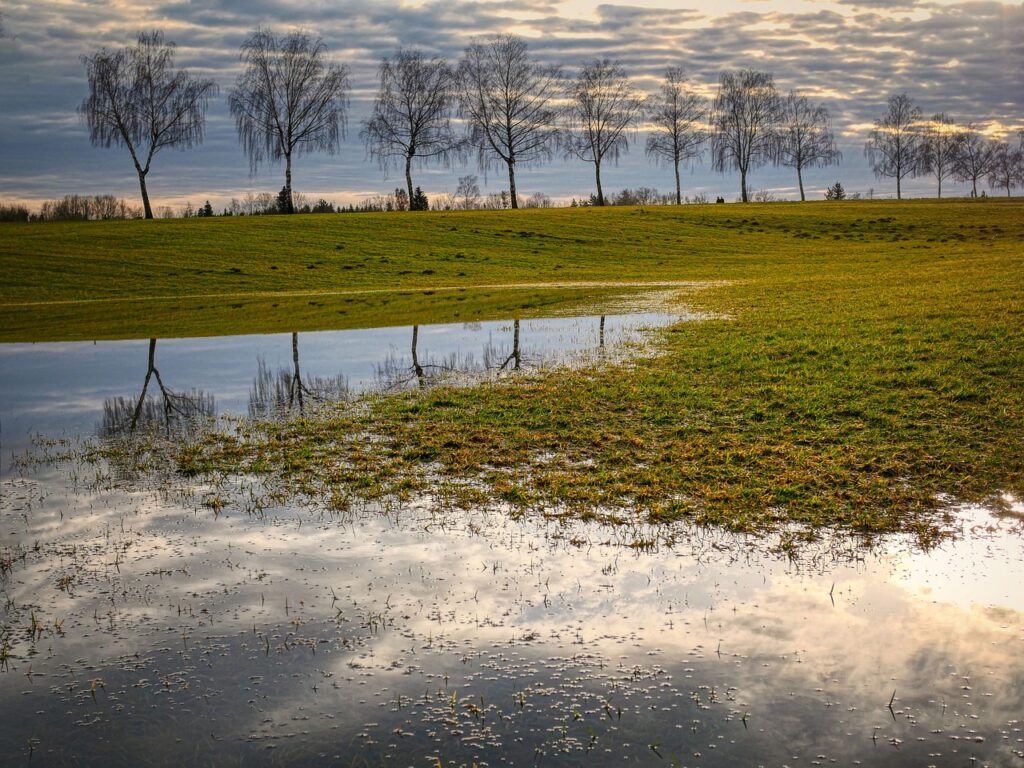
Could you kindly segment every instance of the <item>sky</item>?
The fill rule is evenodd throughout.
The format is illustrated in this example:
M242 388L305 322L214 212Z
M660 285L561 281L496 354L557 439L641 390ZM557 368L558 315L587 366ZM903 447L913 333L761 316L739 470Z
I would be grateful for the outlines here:
M994 135L1024 127L1024 7L1022 3L889 0L627 0L616 4L577 0L174 0L0 0L4 37L0 39L0 202L38 203L67 194L114 194L138 204L138 181L126 149L93 147L76 109L88 91L81 56L132 44L139 30L159 29L177 45L177 65L219 83L220 95L209 104L204 145L186 151L166 150L156 157L147 183L155 206L212 203L217 207L248 192L277 192L283 184L283 167L263 165L254 176L239 143L225 100L239 71L238 45L259 25L284 33L299 28L323 39L331 59L350 66L353 87L347 135L337 155L312 154L296 160L294 188L305 194L347 204L390 191L404 182L399 172L381 170L367 155L358 133L372 106L379 61L404 45L456 62L470 39L503 31L523 35L538 60L561 65L570 76L593 57L618 59L639 88L654 93L667 66L682 66L696 89L712 97L722 71L748 67L772 73L780 90L799 89L829 108L843 159L841 166L807 171L808 199L814 199L838 179L848 191L887 197L895 192L892 179L874 179L863 153L864 140L890 95L905 92L928 114L943 112ZM587 197L594 189L592 166L576 161L560 160L516 173L521 195L542 192L558 200ZM674 187L670 170L653 164L643 155L644 132L638 131L628 153L601 174L605 191L646 185L668 193ZM413 179L430 195L454 190L459 176L477 173L485 192L502 189L504 177L469 166L417 168ZM683 170L684 193L737 198L739 174L714 172L706 159ZM748 186L786 200L798 196L794 170L764 166L752 173ZM904 183L905 195L934 195L935 180L924 178ZM965 194L967 187L945 182L944 194Z

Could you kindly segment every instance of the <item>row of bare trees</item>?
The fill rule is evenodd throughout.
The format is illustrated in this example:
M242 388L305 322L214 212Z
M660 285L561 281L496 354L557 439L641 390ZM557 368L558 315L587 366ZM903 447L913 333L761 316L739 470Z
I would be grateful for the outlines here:
M380 62L378 93L360 134L369 154L384 168L402 168L409 201L415 198L413 166L430 163L451 164L474 154L481 169L507 172L510 207L519 207L515 172L562 154L594 165L597 205L604 205L601 168L620 159L641 127L648 131L646 155L674 169L676 203L682 202L680 167L709 153L716 171L739 171L741 200L748 201L747 177L752 169L771 162L795 169L802 199L804 170L840 162L827 109L797 92L780 94L770 74L749 69L722 73L715 99L703 98L677 67L668 70L659 93L650 96L638 91L619 62L598 58L584 64L575 79L531 57L526 41L510 34L472 42L456 67L408 48ZM285 163L284 212L294 212L292 173L294 159L309 152L336 152L347 127L351 86L348 67L328 60L324 44L299 31L279 36L259 28L241 46L242 70L228 96L228 105L253 173L262 163ZM205 111L219 89L212 80L192 77L174 67L174 46L158 32L140 34L136 46L114 51L104 50L85 58L90 93L79 108L95 145L125 145L138 173L146 219L154 217L145 184L154 156L165 147L187 148L202 141ZM866 149L876 174L896 178L898 197L904 177L933 171L941 179L955 174L973 181L996 171L998 152L968 126L947 146L946 131L926 127L947 124L943 115L926 123L905 96L890 98L890 112L873 130ZM1013 168L1005 188L1019 184L1020 152L1003 152ZM980 159L967 176L964 154L977 147ZM467 130L455 129L460 118Z
M921 110L905 93L889 97L886 115L877 121L864 148L876 177L895 179L897 198L901 198L901 182L907 177L934 176L937 183L937 196L941 199L943 180L950 179L971 183L971 197L978 196L978 180L987 179L991 187L1005 189L1008 197L1014 187L1024 184L1024 130L1019 133L1020 143L1015 148L1010 142L988 139L981 134L973 123L961 125L944 112L925 119Z
M699 159L709 144L716 170L740 170L742 200L747 201L746 175L751 168L768 161L795 167L803 200L803 170L810 166L831 164L839 160L827 110L795 92L781 97L770 75L750 70L722 74L718 96L712 104L694 90L679 67L669 68L659 94L646 95L637 90L619 62L598 58L584 64L574 80L567 80L559 68L543 65L531 59L524 39L505 35L471 44L457 68L413 50L402 49L381 63L379 92L361 135L369 152L385 168L403 164L409 195L413 191L412 169L414 161L448 163L473 151L482 169L501 168L507 172L511 208L518 208L516 168L544 162L559 153L594 165L597 205L606 203L600 171L628 151L635 130L643 124L649 131L645 154L673 168L676 202L681 204L680 166ZM454 131L451 119L458 116L468 123L467 135Z

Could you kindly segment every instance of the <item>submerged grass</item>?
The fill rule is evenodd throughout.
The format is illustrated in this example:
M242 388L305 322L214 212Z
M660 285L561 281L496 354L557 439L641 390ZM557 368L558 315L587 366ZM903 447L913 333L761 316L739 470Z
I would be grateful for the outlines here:
M368 400L288 422L241 423L236 434L214 434L179 448L175 461L187 473L248 471L274 476L290 488L330 499L405 497L430 491L457 505L501 501L517 511L610 519L639 516L650 521L690 520L750 532L794 523L871 533L907 531L928 543L943 529L939 493L970 500L1024 489L1024 203L987 201L693 207L682 209L531 212L423 217L424 227L401 231L415 217L396 217L388 258L419 243L418 269L433 269L439 285L456 279L443 268L448 247L475 256L466 279L491 283L549 280L565 265L575 280L724 280L686 297L687 306L728 318L678 324L661 334L654 354L627 362L534 374L467 387L450 386ZM309 238L333 226L370 236L375 219L339 216L340 222L246 222L245 227L310 227ZM377 273L379 285L404 284L399 274ZM450 226L467 229L454 246L443 233ZM20 287L4 290L7 301L33 294Z

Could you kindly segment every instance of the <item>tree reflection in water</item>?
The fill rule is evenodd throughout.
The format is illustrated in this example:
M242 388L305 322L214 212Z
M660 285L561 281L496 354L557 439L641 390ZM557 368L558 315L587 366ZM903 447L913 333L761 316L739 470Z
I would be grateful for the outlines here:
M454 352L441 359L421 354L419 348L419 326L413 326L409 358L392 353L381 363L376 366L374 378L378 389L382 391L398 390L413 384L421 388L431 384L443 381L452 374L470 374L493 370L521 370L526 361L521 345L521 320L513 320L513 338L511 351L502 345L497 345L489 340L484 346L479 361L473 353L459 354Z
M479 354L453 352L439 359L421 351L420 325L413 325L408 356L391 352L382 362L375 365L372 388L382 391L391 391L413 386L421 388L444 381L453 374L471 374L487 372L519 371L542 360L544 355L528 352L524 346L521 321L517 319L512 322L511 346L488 339ZM147 371L138 397L114 397L104 401L100 435L109 436L133 432L140 428L160 427L167 433L180 432L201 418L213 418L217 415L213 394L201 390L175 391L166 385L155 361L157 339L149 339ZM272 416L296 409L303 415L309 402L344 401L353 395L346 375L303 377L298 332L291 334L292 365L271 371L262 357L257 360L257 372L249 388L248 411L250 416ZM598 333L598 350L605 347L605 316L600 316ZM155 393L150 390L152 381L156 382ZM480 326L467 325L471 330Z
M347 378L342 374L330 377L308 377L304 380L301 372L298 333L292 333L292 369L281 368L271 373L262 357L258 361L257 374L249 391L248 408L249 416L270 416L291 410L297 406L300 414L304 414L307 399L317 402L346 400L349 396L350 390Z
M150 429L161 426L167 435L188 429L199 419L215 418L216 412L214 396L201 390L173 391L166 386L155 362L157 338L149 339L147 370L138 399L121 396L105 399L99 432L102 436L109 437L134 432L138 429ZM155 379L159 393L158 397L150 396L149 385Z

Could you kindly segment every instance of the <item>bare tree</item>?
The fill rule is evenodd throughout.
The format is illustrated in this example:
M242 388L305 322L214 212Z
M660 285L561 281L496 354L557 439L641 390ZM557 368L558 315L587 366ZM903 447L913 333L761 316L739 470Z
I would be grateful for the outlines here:
M822 167L840 163L841 153L836 147L830 124L830 115L825 105L811 105L807 97L795 91L791 92L780 101L778 157L780 164L796 169L801 201L806 200L802 176L804 168L818 166Z
M472 210L479 207L481 194L478 179L475 175L460 176L455 194L458 207L463 210Z
M954 176L957 180L965 182L969 181L972 185L971 197L977 197L977 188L978 180L988 175L992 168L994 158L995 144L982 136L973 123L968 123L964 129L963 136L954 163Z
M713 167L721 173L729 169L739 170L741 177L741 200L748 203L747 175L751 169L773 160L776 156L778 137L776 125L780 108L780 99L771 74L748 69L721 74L718 93L713 105L711 118Z
M939 199L942 195L942 180L954 176L956 163L964 137L963 129L950 117L943 112L934 116L922 128L921 159L921 172L935 175L938 184L937 193Z
M630 130L643 113L644 101L638 91L634 88L621 65L608 59L595 59L583 66L571 92L568 114L568 130L564 138L566 153L594 165L597 191L597 205L606 205L601 182L601 167L605 158L616 163L620 155L628 151Z
M500 35L485 41L475 41L466 48L459 70L461 96L460 113L470 124L470 144L476 147L480 166L483 170L503 164L507 167L511 208L518 208L515 168L534 164L550 159L558 136L556 101L562 93L562 77L559 68L543 66L531 60L524 39L511 35Z
M922 118L921 110L904 94L891 96L888 101L888 111L884 117L876 121L865 146L865 153L869 160L876 178L890 177L896 179L897 199L901 199L901 183L903 178L920 175L921 170L922 140L920 125Z
M683 70L678 67L671 67L666 72L660 94L649 99L648 112L652 130L647 140L645 151L647 156L672 167L674 171L676 205L682 202L679 167L682 162L700 157L708 137L705 127L708 111L706 100L701 96L689 90Z
M999 187L1006 190L1007 197L1011 196L1012 189L1024 183L1024 141L1021 148L1014 148L1006 141L997 143L994 147L991 167L988 173L988 179L990 187L995 188Z
M292 157L320 150L332 154L337 150L346 125L350 86L348 67L325 60L325 47L320 39L313 41L306 33L295 31L278 39L268 30L256 29L242 45L240 57L245 67L229 97L229 106L244 150L249 157L252 171L263 161L275 162L283 159L285 163L285 185L288 214L295 211L292 193Z
M146 219L154 218L145 182L153 159L162 148L188 148L202 142L205 113L210 97L218 93L214 81L190 77L186 71L176 71L174 67L175 45L165 41L162 32L139 33L136 46L112 51L105 49L83 58L89 85L89 94L79 107L79 112L88 126L92 144L108 147L114 144L128 148L138 175Z
M451 125L452 106L456 98L454 74L445 61L438 59L426 59L422 53L414 50L400 49L392 59L383 59L379 69L380 86L371 117L364 124L361 136L370 153L385 170L396 163L403 163L409 200L413 200L414 192L411 169L414 161L447 163L461 148L463 142L454 132Z

